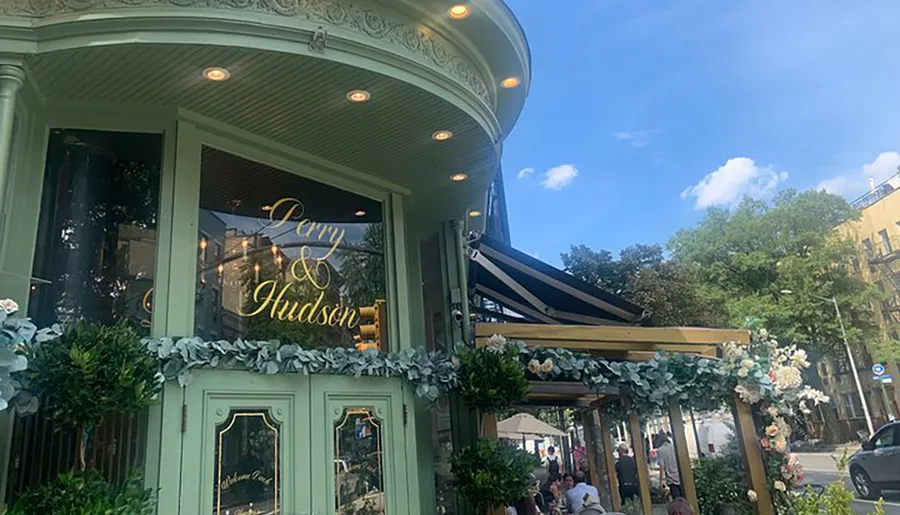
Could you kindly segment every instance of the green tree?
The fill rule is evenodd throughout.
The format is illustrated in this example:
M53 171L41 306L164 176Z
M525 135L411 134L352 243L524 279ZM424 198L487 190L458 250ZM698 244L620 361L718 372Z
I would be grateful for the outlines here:
M844 221L857 218L858 214L843 198L820 191L798 192L786 189L769 202L746 199L732 210L713 208L696 228L680 230L670 241L669 247L676 261L695 268L699 282L699 293L720 307L729 325L740 326L748 316L760 318L765 326L781 337L809 344L819 351L840 355L841 334L834 310L829 304L815 297L835 297L838 301L851 342L859 342L876 335L876 327L872 322L870 303L879 297L874 288L849 273L849 265L856 252L852 242L838 236L834 228ZM784 295L782 290L791 290L794 294Z
M695 266L665 259L661 245L646 245L640 244L627 247L620 252L618 260L607 250L595 251L584 245L573 246L570 252L562 254L562 261L567 272L585 281L644 307L652 313L651 323L660 326L694 326L719 327L725 323L721 313L715 309L699 283Z

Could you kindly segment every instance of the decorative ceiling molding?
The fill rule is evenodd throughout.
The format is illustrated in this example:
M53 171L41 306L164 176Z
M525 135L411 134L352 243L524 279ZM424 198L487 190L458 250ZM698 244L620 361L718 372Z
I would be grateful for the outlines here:
M410 22L391 17L380 11L331 0L1 0L0 5L0 14L41 18L62 14L78 13L90 10L159 7L184 8L208 8L246 10L290 17L296 17L350 31L384 42L393 44L431 64L459 82L489 106L493 105L486 82L467 61L452 50L452 45L427 29L423 30Z

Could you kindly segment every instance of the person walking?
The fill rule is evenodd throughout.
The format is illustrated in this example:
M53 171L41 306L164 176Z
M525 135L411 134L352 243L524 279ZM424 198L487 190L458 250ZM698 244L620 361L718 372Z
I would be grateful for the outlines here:
M561 478L563 471L562 461L560 456L555 453L555 447L549 446L547 450L547 454L543 459L543 464L546 468L548 473L548 482L553 483Z
M659 461L660 473L660 487L665 486L674 500L683 496L683 490L680 483L680 476L676 453L673 444L665 434L661 432L660 436L660 445L657 451Z
M618 486L620 497L623 503L628 500L636 498L639 492L639 485L636 461L630 454L629 446L624 442L621 442L618 447L619 458L615 466L616 473L618 481Z

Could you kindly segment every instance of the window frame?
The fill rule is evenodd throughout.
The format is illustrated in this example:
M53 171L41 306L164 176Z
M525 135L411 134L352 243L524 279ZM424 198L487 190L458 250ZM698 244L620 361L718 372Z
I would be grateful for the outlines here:
M176 168L175 211L173 215L173 240L195 255L196 239L199 233L200 157L204 145L317 182L381 202L385 236L386 298L388 309L388 348L381 350L394 351L411 346L411 328L410 295L405 237L406 229L404 212L405 196L389 187L382 186L366 177L356 177L351 173L336 173L323 164L311 162L290 149L284 148L262 138L233 131L219 125L211 126L200 120L179 118L177 150L179 158ZM194 334L194 304L187 305L177 299L194 299L197 259L186 260L173 242L172 259L185 265L173 267L170 285L169 304L174 315L169 321L171 329L180 328L171 334Z

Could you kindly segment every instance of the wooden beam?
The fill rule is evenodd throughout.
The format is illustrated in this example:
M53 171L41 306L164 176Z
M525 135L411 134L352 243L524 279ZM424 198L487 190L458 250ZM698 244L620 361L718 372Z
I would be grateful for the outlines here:
M648 464L648 459L645 452L641 430L640 421L636 412L632 411L629 416L628 423L632 439L631 441L637 468L641 502L644 515L652 515L652 503L650 493L650 486Z
M606 445L604 445L604 459L610 485L610 493L612 501L613 512L621 512L622 505L622 501L619 494L617 473L615 465L616 465L612 447L609 443L609 436L612 434L609 422L605 416L598 410L598 415L600 423L601 432L606 441Z
M751 489L757 493L757 499L755 506L756 515L774 515L775 511L772 499L767 486L765 469L755 425L750 406L742 401L736 393L734 399L734 409L735 428L744 459L744 463Z
M695 510L699 512L699 504L692 469L692 465L688 449L682 410L680 405L675 399L669 403L669 415L676 454L681 485L686 499Z
M590 484L596 484L599 482L599 473L594 444L594 439L592 430L593 424L592 418L594 410L589 410L581 412L585 451L588 462Z
M476 336L488 337L494 334L501 334L507 338L527 340L536 339L571 340L586 342L617 342L663 344L714 345L726 342L750 343L750 331L685 327L665 328L621 326L589 326L575 325L478 323L476 327Z

